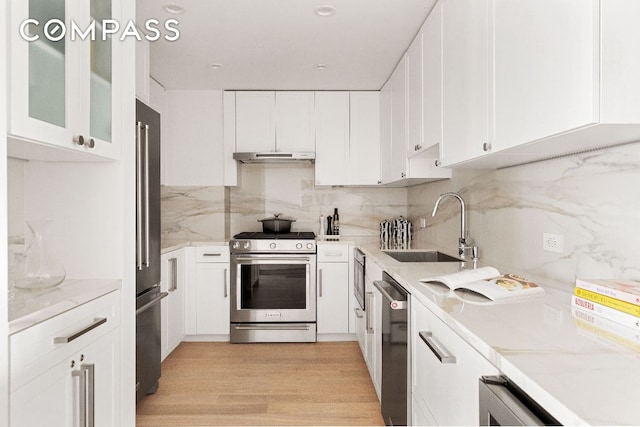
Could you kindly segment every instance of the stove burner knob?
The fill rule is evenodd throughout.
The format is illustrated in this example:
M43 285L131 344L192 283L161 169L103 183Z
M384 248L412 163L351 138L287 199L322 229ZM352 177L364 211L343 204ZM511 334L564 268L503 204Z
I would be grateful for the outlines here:
M272 243L268 246L272 249L275 249L276 247L276 243Z
M248 250L250 249L251 245L251 243L247 241L248 242L244 242L243 247L243 249Z
M240 242L236 241L234 242L233 243L232 248L235 249L239 249L240 247Z
M312 249L313 247L313 243L307 243L306 247L309 249Z
M297 249L302 249L303 246L302 243L297 243L296 246Z

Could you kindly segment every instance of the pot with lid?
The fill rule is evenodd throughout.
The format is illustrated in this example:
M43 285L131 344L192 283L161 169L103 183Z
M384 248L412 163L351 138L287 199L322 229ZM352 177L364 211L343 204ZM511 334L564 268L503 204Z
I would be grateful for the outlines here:
M263 228L263 233L272 233L276 234L281 233L289 233L291 229L291 223L295 221L295 219L288 217L282 217L280 212L272 217L258 220L258 222L262 222Z

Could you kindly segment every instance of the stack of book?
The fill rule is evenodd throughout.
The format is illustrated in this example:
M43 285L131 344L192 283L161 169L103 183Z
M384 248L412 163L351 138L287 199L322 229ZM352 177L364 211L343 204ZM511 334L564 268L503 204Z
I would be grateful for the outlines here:
M617 347L621 346L636 351L640 351L640 282L624 280L587 279L577 279L572 300L572 312L576 325L589 336L608 345Z

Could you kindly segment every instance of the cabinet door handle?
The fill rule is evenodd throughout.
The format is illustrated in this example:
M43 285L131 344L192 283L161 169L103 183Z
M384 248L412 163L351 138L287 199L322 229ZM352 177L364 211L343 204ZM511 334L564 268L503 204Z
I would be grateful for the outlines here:
M374 309L373 305L373 301L374 293L370 292L366 294L367 300L366 308L365 312L366 316L366 327L367 333L371 334L374 333L373 322L371 318L371 315Z
M171 286L168 290L170 291L168 292L173 292L177 290L178 286L177 269L177 258L170 258L169 261L171 268Z
M68 336L64 337L58 337L54 338L54 344L59 344L68 343L74 340L96 328L101 325L107 322L107 318L94 318L94 321L89 325L79 330Z
M149 178L150 173L149 168L149 126L147 123L145 126L145 193L145 240L146 238L145 247L145 267L150 267L150 198L149 191L150 187Z
M82 364L80 369L85 371L85 377L87 381L87 396L86 413L87 427L95 427L95 364Z
M343 255L343 252L341 251L327 251L326 253L325 251L325 256L330 257L339 257Z
M219 257L223 254L219 253L203 253L202 256L205 257Z
M456 364L456 357L446 350L433 336L432 332L427 331L423 331L418 333L423 342L429 347L432 352L438 359L441 363L446 364Z
M72 377L79 377L79 399L78 403L79 415L79 427L95 427L95 364L82 364L80 370L72 371Z
M359 308L354 308L354 311L357 318L362 318L365 316L362 314L363 310Z
M319 297L322 298L322 269L318 269L318 279L319 293Z
M78 417L78 427L87 427L87 389L86 378L87 372L83 367L79 370L72 371L72 376L80 378L79 379L78 408L79 412Z
M228 270L225 268L223 273L224 275L224 298L227 298L228 296L228 291L227 274Z
M142 234L143 232L142 217L142 144L141 129L142 131L142 122L138 121L136 125L136 150L137 152L136 157L137 161L136 166L137 203L136 214L137 244L137 269L142 270L143 259L142 255L143 238Z
M485 152L487 152L491 151L492 147L491 143L485 143L487 142L483 143L483 151Z

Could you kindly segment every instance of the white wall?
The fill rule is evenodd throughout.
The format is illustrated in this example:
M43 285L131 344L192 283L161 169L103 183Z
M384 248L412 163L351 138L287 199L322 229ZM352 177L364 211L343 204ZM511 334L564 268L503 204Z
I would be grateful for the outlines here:
M430 215L436 198L443 192L454 191L462 195L468 207L468 225L471 236L479 246L481 260L504 270L554 279L572 288L576 277L588 278L614 277L640 280L640 247L637 242L640 219L640 143L517 167L494 171L455 170L451 180L409 188L409 218L419 225L419 218L426 218L428 227L416 233L416 246L434 242L455 250L460 231L459 204L454 200L447 200L433 219ZM542 251L542 232L562 234L564 238L564 250L561 254Z

